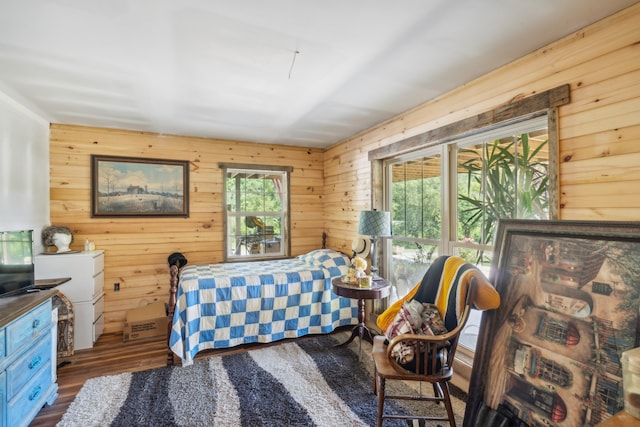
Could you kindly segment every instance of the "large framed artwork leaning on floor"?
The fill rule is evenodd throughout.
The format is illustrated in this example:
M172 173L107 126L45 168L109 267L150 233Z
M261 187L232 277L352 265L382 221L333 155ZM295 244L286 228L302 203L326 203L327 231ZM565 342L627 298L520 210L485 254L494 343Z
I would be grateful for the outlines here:
M510 220L499 223L491 280L500 294L502 303L499 309L484 313L470 386L476 393L471 394L464 420L464 426L479 426L490 417L504 417L530 425L594 426L624 409L621 352L639 346L640 244L640 223L616 222Z

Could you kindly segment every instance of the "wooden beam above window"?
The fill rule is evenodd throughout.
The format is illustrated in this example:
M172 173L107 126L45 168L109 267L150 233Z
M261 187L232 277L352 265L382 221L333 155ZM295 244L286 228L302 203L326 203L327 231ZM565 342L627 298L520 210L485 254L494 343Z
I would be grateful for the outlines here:
M546 114L549 109L568 104L570 100L570 85L566 84L541 93L524 98L511 101L494 109L426 132L376 149L369 151L368 156L369 161L387 159L420 148L424 148L445 142L452 139L464 137L499 126L512 121L514 122L535 117L542 114Z

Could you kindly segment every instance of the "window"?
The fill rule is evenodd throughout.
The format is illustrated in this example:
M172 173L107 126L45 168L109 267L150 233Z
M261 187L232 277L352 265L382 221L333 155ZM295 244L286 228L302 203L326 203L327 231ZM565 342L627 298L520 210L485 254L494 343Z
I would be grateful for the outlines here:
M442 211L442 158L441 149L436 149L435 152L425 153L414 158L399 161L389 165L390 193L393 237L392 242L392 255L388 260L390 264L390 278L399 297L408 293L422 278L432 260L442 251L441 246L443 232Z
M398 297L402 297L419 282L433 259L442 254L457 255L478 266L489 276L494 239L499 219L549 218L549 158L547 116L542 116L459 139L385 161L385 191L386 209L391 210L393 235L387 242L384 270L394 285ZM481 313L474 310L460 344L473 352L477 339Z
M225 261L243 261L285 257L289 255L289 176L291 168L268 166L221 165L224 171L225 231Z
M547 358L539 357L539 361L535 367L538 377L544 380L564 388L570 387L573 383L573 376L571 372L561 364L553 360Z
M487 266L491 264L491 252L499 219L549 219L549 193L548 189L549 173L548 136L546 117L541 118L463 140L457 141L452 147L456 160L456 169L455 224L452 242L453 252L478 265Z

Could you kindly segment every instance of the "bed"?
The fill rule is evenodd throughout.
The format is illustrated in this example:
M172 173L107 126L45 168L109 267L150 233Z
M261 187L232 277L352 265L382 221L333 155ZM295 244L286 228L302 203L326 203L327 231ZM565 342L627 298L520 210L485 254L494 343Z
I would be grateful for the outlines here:
M172 365L176 355L181 361L183 366L191 365L197 352L207 349L227 348L250 343L265 343L312 334L323 334L332 332L337 327L356 324L358 320L358 301L340 297L332 292L331 279L345 275L350 261L346 255L329 249L318 249L291 259L235 263L207 264L180 267L178 263L171 265L171 287L169 303L168 348L167 364Z

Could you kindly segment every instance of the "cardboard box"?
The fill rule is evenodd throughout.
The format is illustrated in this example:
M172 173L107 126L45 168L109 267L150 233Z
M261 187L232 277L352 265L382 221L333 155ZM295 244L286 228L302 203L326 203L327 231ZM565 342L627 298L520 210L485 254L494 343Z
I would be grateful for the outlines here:
M161 336L166 336L167 332L167 316L164 302L156 302L142 307L127 311L123 334L123 339L125 342L133 340Z

